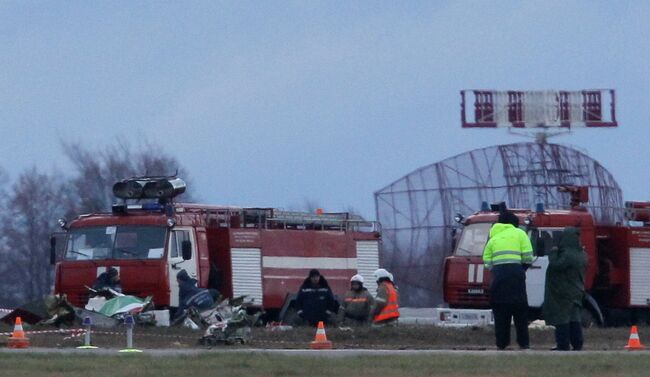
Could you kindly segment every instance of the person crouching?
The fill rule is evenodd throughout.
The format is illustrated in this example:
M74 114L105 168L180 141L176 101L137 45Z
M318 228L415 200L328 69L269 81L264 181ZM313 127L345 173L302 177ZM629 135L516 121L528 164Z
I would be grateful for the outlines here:
M338 313L338 318L337 323L342 326L359 326L368 325L370 320L370 311L374 303L374 299L367 289L363 286L364 280L362 276L358 274L352 277L350 281L351 288L345 295Z
M311 326L315 326L321 321L327 324L332 322L332 315L337 312L339 306L326 279L320 273L317 269L312 269L300 288L295 304L298 311L297 313L300 318L305 321Z
M370 314L373 316L373 326L377 327L388 326L396 326L400 315L399 310L399 298L398 293L393 281L393 275L385 269L377 269L374 273L378 285L376 299Z
M214 305L214 300L211 293L208 289L200 288L196 286L197 280L190 277L186 270L182 269L177 275L177 280L179 287L179 308L178 306L176 317L178 317L184 314L187 309L194 308L200 310L211 309Z

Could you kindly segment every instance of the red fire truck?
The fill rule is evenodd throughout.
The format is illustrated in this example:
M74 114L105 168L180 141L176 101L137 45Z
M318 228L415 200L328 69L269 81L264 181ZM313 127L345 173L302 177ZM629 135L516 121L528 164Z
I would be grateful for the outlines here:
M572 208L568 210L555 210L545 209L539 204L535 210L513 210L520 220L521 225L529 234L534 248L535 260L527 272L527 289L530 311L533 318L540 318L544 296L544 288L548 259L547 255L551 248L558 245L563 229L570 226L579 228L581 232L581 241L588 256L588 266L585 284L588 294L585 301L584 319L586 323L595 321L599 324L615 325L650 319L650 202L626 202L626 220L637 222L640 226L620 225L600 225L595 222L592 215L580 204L588 201L587 187L561 187L561 191L569 192L572 196ZM452 309L484 309L489 308L489 271L483 267L482 252L492 226L499 214L484 203L482 210L464 219L459 215L456 220L462 224L462 231L455 244L453 255L446 259L444 271L444 298L452 310L445 312L442 320L464 317L475 318L466 310L454 314Z
M60 224L66 231L52 240L52 257L56 264L55 293L66 294L73 305L84 305L88 298L88 289L99 274L112 266L119 270L124 293L141 297L152 296L157 307L176 307L178 303L178 286L175 275L183 268L197 280L200 287L215 288L226 297L248 296L258 308L262 308L273 318L277 318L281 308L287 307L311 268L317 268L328 280L335 294L343 294L348 287L351 276L358 273L364 276L372 289L372 274L379 266L378 251L380 236L377 224L346 213L316 213L292 212L269 208L251 208L175 203L172 198L185 190L185 184L179 179L155 178L136 178L117 183L113 191L123 202L113 206L112 212L81 215L69 224L61 219ZM139 198L140 204L131 203ZM61 250L59 258L55 250Z

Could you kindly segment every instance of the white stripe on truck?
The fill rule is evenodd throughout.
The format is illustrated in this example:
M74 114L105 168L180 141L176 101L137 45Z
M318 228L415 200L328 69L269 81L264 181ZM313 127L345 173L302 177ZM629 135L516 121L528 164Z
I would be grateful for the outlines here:
M264 268L297 269L357 269L357 262L356 258L337 258L315 257L277 257L265 256L262 263Z
M477 274L476 283L483 283L484 281L484 266L483 264L479 264L477 268Z

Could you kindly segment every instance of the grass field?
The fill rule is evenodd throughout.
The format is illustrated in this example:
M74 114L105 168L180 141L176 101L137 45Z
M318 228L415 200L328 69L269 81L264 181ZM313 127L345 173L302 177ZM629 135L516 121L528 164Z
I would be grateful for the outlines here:
M506 377L511 376L569 376L574 377L591 376L647 376L650 369L650 358L645 355L632 354L555 356L551 355L519 354L478 355L386 356L359 356L335 358L322 358L306 356L283 356L263 354L205 354L194 356L173 356L169 357L138 355L109 356L14 354L0 354L0 376L58 376L85 377L145 376L168 377L233 376L251 377L284 376L352 376L356 377L397 376L467 376L477 377L488 376Z
M499 353L494 351L494 330L490 328L447 329L431 327L401 326L397 328L372 329L362 328L346 331L329 327L326 333L336 348L347 354L357 349L412 350L478 350L469 355L457 354L361 356L320 358L309 355L282 355L263 353L252 354L238 346L216 346L218 350L241 350L237 353L210 352L197 343L203 332L180 328L135 328L135 346L145 350L144 355L118 355L116 350L125 347L124 329L100 330L93 337L93 343L101 347L103 354L90 354L66 353L82 343L82 337L70 338L68 334L34 334L30 336L32 348L47 347L63 353L49 354L40 353L0 352L0 376L154 376L158 377L173 376L191 377L210 376L338 376L364 377L369 376L496 376L500 377L517 376L650 376L650 352L634 353L621 353L629 335L628 328L592 328L585 331L587 350L599 351L599 354L571 353L550 354L546 352L554 343L552 330L530 330L532 351ZM263 328L254 328L252 341L243 347L262 349L305 349L313 338L315 330L310 328L298 328L288 331L274 331ZM645 342L650 335L650 327L640 327L641 340ZM5 347L5 337L0 340L0 347ZM156 354L156 350L166 350L164 355Z
M342 331L336 328L327 328L327 337L333 341L335 349L354 349L359 348L374 349L494 349L494 330L490 328L477 328L449 329L433 327L400 326L396 328L373 329L369 328L357 328L352 331ZM137 327L135 331L135 345L144 348L177 349L202 348L198 342L202 335L203 331L194 331L184 328L145 328ZM314 336L315 330L311 328L298 328L288 331L273 331L263 328L254 328L251 341L245 348L282 348L297 349L306 348ZM622 350L629 336L629 328L592 328L585 331L585 348L591 350ZM66 335L58 334L34 335L30 336L33 347L72 348L81 344L83 337L70 338ZM124 328L117 328L109 331L97 329L98 333L93 336L93 343L104 348L119 348L125 345ZM530 330L531 348L546 351L554 345L553 330ZM639 328L642 341L646 340L650 333L650 327ZM50 327L34 328L34 330L53 330ZM4 347L5 338L0 338L0 347ZM514 347L514 330L512 342Z

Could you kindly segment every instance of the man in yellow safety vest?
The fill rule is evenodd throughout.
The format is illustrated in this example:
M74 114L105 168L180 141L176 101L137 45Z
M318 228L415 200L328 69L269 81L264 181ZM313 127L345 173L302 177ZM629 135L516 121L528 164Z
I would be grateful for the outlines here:
M525 270L533 263L533 249L528 235L518 227L519 221L515 214L505 209L505 204L499 214L498 222L493 225L490 231L489 238L484 250L483 256L484 266L491 270L490 302L494 315L496 344L499 351L504 349L510 344L510 325L514 316L517 338L517 342L521 349L529 349L528 318L527 319L528 310Z

